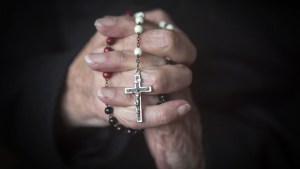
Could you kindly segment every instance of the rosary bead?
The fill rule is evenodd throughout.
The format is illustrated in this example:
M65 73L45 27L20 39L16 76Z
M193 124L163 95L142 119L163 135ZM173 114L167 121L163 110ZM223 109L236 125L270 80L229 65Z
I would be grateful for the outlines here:
M113 108L109 106L107 107L106 107L104 111L105 111L106 114L112 114L113 112Z
M165 28L167 24L165 21L160 21L159 24L160 29L161 28Z
M134 133L137 134L144 133L144 129L135 129Z
M123 125L118 124L116 127L116 130L120 132L124 131L124 129L125 129Z
M132 16L133 14L131 10L126 10L125 13L126 16Z
M112 51L112 48L110 47L105 47L104 49L104 53L111 51Z
M112 72L103 72L103 76L105 79L113 77L112 76Z
M112 126L116 124L117 123L117 119L114 117L110 117L109 120L110 125L112 125Z
M134 16L137 17L144 17L144 13L142 12L137 12L137 14L136 12Z
M136 49L135 47L134 54L136 56L141 56L142 55L142 51L141 48L137 47Z
M109 45L113 45L115 42L115 38L109 37L106 39L106 43Z
M139 34L143 32L143 27L140 25L136 25L134 28L135 33Z
M173 30L174 28L175 27L171 24L168 24L166 27L166 29Z
M159 99L164 100L165 98L165 96L161 94L160 96L159 94Z
M138 24L139 25L144 23L144 18L139 16L140 17L136 17L135 20L136 24Z
M165 102L166 100L165 95L159 95L159 103L157 104L161 104Z
M127 128L127 131L126 131L128 135L134 135L135 134L135 130L130 128Z

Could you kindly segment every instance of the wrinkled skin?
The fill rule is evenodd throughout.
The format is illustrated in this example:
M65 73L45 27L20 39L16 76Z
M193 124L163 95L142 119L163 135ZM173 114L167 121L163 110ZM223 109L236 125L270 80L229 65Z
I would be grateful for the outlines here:
M158 28L157 23L161 20L174 24L168 15L162 10L145 11L145 22L143 25L144 31L141 35L141 47L143 51L141 59L141 68L142 72L143 86L152 86L154 92L142 94L144 123L136 123L134 100L134 95L124 95L124 87L131 87L133 84L133 77L136 67L135 57L132 52L136 46L136 35L133 30L135 24L133 18L128 16L107 16L96 21L95 25L97 32L78 55L69 68L68 76L66 82L66 89L62 101L63 117L67 125L71 128L81 126L98 126L103 127L108 125L108 116L103 112L106 103L114 107L114 115L120 123L127 127L134 128L144 128L146 141L158 168L161 169L200 169L204 167L202 140L202 131L200 121L200 114L191 96L189 86L192 81L192 74L188 66L195 61L197 52L195 47L184 33L177 26L174 31ZM113 37L117 39L116 43L112 47L114 51L103 53L103 49L106 45L106 41L107 37ZM109 87L104 87L105 81L102 76L102 72L113 72L113 76L109 80ZM168 99L165 103L158 105L158 94L167 94ZM171 58L175 64L167 64L165 57Z

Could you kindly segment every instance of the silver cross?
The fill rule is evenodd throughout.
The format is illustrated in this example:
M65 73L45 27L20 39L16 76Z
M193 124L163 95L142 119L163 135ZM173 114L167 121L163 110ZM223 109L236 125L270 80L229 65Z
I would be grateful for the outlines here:
M134 81L135 88L125 88L125 94L134 94L135 96L135 104L136 108L137 122L143 122L142 111L141 98L141 94L145 92L150 92L152 91L152 87L151 86L143 87L141 85L142 79L141 81L141 76L140 71L137 71L134 76L135 76Z

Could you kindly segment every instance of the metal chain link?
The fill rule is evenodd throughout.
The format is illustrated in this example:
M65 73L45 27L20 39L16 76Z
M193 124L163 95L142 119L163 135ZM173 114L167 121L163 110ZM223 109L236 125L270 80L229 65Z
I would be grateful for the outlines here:
M140 72L140 57L142 56L138 55L137 56L136 62L137 64L137 68L136 72ZM140 33L137 33L137 46L139 49L140 45Z

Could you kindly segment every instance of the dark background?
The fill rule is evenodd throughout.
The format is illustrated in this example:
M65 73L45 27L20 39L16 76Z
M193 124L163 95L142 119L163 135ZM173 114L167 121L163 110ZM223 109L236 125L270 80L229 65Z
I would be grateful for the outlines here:
M26 150L34 151L30 144L35 142L42 147L48 146L39 140L48 130L46 125L44 130L43 125L37 133L38 123L33 122L41 119L32 112L37 111L34 106L19 106L27 103L37 104L37 107L49 107L44 91L50 91L56 83L62 83L67 65L93 34L95 30L93 24L96 19L105 15L122 15L126 9L141 10L151 9L158 7L166 10L174 20L176 24L186 32L198 49L198 60L191 66L194 75L192 87L194 97L202 114L202 119L204 126L204 142L208 168L291 168L299 164L296 157L299 156L299 130L297 114L299 113L299 59L298 34L299 28L297 23L299 19L297 6L293 4L280 4L263 2L231 1L194 1L172 0L124 1L120 0L104 1L31 1L20 1L13 0L0 2L1 16L1 96L1 126L0 167L18 166L28 159ZM63 74L57 78L47 78L59 74ZM25 115L19 112L28 112ZM34 156L38 156L33 153L28 153Z

